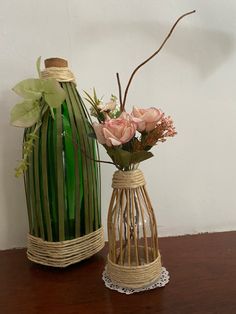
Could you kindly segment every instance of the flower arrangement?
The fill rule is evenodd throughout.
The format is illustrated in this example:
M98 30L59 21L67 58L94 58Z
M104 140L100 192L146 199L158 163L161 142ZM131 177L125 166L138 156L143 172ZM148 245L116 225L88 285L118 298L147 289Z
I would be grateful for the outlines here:
M145 109L134 107L131 113L127 113L125 110L121 111L114 96L112 100L104 105L103 106L101 101L96 97L96 93L94 89L94 99L87 94L88 98L87 99L92 105L92 115L96 117L99 122L94 122L93 126L98 142L104 146L114 165L120 170L132 170L136 168L140 162L141 162L152 157L151 148L161 142L165 142L168 137L174 137L177 133L173 124L173 121L170 116L166 116L160 109L154 108L149 108Z
M98 98L94 88L92 96L86 92L86 99L91 105L91 115L97 118L98 122L93 122L93 128L98 142L103 145L113 162L105 162L114 164L120 170L127 171L136 169L141 162L152 157L151 148L161 142L165 142L168 137L172 137L177 134L171 117L165 115L161 109L153 107L147 108L142 108L134 107L131 113L126 112L125 107L128 91L134 76L138 70L160 52L172 33L179 21L186 16L196 11L191 11L181 16L175 23L158 50L138 66L134 70L129 80L123 98L120 80L119 73L116 74L119 90L119 105L116 96L112 95L108 103L103 104L102 100Z

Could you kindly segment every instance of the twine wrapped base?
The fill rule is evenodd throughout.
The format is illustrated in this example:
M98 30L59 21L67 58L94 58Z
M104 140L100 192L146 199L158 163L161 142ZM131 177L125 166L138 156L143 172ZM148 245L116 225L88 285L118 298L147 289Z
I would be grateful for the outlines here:
M104 272L103 270L102 278L106 287L112 290L114 290L124 294L129 295L135 293L142 292L159 288L163 287L169 283L170 277L169 273L166 269L165 267L162 267L161 273L159 278L154 282L150 285L146 287L142 288L125 288L120 286L113 282L107 273L107 267L106 265Z
M104 246L104 240L103 227L87 235L77 238L60 242L51 242L45 241L41 239L28 234L28 244L27 255L28 259L36 263L48 266L59 267L66 267L70 265L86 259L90 257L101 250Z
M116 264L111 261L108 254L107 273L112 282L119 286L126 288L134 288L132 289L144 288L151 285L160 277L162 269L160 253L157 258L151 263L145 264L138 266L129 266Z

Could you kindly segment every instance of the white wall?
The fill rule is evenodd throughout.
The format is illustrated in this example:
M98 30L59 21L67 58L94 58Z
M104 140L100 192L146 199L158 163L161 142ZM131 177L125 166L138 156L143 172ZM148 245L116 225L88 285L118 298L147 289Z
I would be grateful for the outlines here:
M196 14L185 19L177 29L170 41L160 55L139 72L131 88L128 101L129 105L148 106L159 106L167 113L173 116L179 133L177 137L154 149L155 157L142 164L148 184L148 188L158 219L160 236L236 229L236 86L236 60L235 47L236 25L236 1L174 0L101 0L97 1L87 0L0 0L0 65L1 73L0 96L1 109L0 122L0 185L0 249L24 246L26 241L27 225L26 206L24 196L23 180L14 178L14 168L20 156L22 130L9 126L9 110L17 99L11 89L14 84L25 78L36 76L35 61L40 54L43 58L58 56L68 58L71 67L78 79L78 88L88 90L95 85L99 94L108 96L112 93L117 93L115 74L119 70L124 85L134 67L156 49L176 18L183 13L193 9L197 10ZM114 169L110 166L102 166L103 190L103 220L105 225L108 204L111 191L110 186L112 173ZM102 158L107 158L103 151Z

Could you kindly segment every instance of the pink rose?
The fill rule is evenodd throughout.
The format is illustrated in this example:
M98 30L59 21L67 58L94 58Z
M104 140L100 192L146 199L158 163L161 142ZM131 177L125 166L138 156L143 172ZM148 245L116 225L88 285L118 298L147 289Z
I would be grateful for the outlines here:
M135 107L133 107L133 109L132 113L133 117L140 119L140 122L137 122L137 130L140 132L146 131L147 132L152 131L156 126L158 121L162 118L163 114L160 109L154 108L143 109Z
M127 142L132 139L136 131L136 124L133 120L132 117L127 114L128 113L123 112L118 118L114 119L108 119L103 123L93 123L93 127L97 137L98 142L101 144L105 144L110 147L113 145L114 146L118 146L122 144Z

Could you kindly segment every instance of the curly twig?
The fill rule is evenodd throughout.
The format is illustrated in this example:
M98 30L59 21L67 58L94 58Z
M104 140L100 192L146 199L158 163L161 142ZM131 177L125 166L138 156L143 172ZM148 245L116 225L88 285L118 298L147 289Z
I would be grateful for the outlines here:
M121 107L123 112L123 109L124 111L126 101L129 88L133 78L137 71L144 65L160 52L163 47L167 41L170 37L175 28L181 19L182 19L186 16L196 12L195 10L189 12L184 14L178 18L174 24L166 37L161 45L158 49L157 51L156 51L148 58L135 68L135 69L132 73L127 85L126 90L125 88L124 98Z

